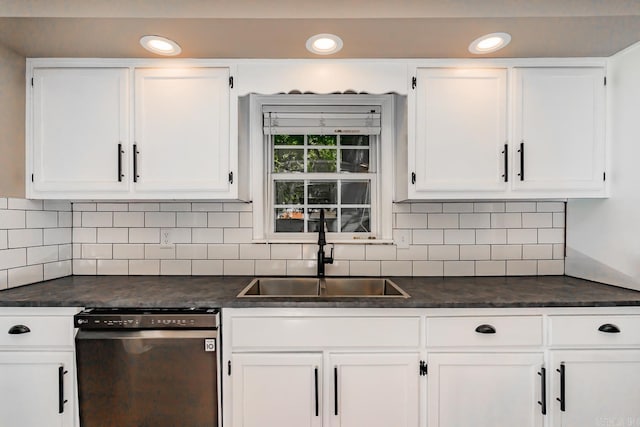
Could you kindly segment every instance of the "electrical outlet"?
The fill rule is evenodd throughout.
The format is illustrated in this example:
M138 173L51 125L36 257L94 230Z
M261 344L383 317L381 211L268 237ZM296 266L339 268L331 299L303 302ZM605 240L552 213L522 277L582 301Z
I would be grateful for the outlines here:
M161 233L160 246L163 249L172 249L174 246L174 238L173 233L171 229L161 229Z
M408 249L410 244L411 236L411 230L407 229L398 229L394 231L394 241L398 249Z

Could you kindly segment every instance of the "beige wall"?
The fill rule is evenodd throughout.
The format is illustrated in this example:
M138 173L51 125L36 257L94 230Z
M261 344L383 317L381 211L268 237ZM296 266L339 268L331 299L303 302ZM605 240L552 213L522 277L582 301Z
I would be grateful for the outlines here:
M25 58L0 44L0 196L11 197L24 197L25 191Z

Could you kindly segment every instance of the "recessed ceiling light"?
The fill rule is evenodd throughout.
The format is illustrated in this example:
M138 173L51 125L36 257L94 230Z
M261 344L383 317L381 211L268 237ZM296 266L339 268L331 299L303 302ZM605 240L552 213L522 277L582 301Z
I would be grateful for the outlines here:
M511 40L511 35L503 32L498 32L485 35L474 40L469 46L469 51L474 54L484 54L494 52L503 48L509 44Z
M341 38L335 35L331 34L318 34L309 38L306 43L306 47L310 52L321 55L329 55L337 52L341 50L343 46L343 42Z
M153 35L143 36L140 40L140 44L146 49L151 52L162 55L171 56L177 55L181 53L181 48L175 41L168 39L164 37Z

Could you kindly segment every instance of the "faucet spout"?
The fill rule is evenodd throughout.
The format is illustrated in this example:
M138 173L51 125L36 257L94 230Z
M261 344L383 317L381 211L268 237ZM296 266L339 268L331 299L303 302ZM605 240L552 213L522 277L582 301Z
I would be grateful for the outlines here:
M317 277L325 277L325 264L333 264L333 244L332 246L330 255L327 257L324 251L324 246L327 245L326 241L325 230L326 224L325 222L324 209L320 209L319 231L318 238L318 242L317 269Z

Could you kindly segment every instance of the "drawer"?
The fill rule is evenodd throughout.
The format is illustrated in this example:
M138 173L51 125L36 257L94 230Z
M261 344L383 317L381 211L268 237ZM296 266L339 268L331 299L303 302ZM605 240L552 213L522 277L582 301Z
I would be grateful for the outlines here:
M426 342L428 347L470 347L477 346L482 347L491 346L539 346L543 344L542 321L542 316L491 316L487 317L472 316L468 317L441 317L427 318L426 329Z
M23 347L36 346L40 347L67 346L72 346L74 337L73 317L69 316L4 316L0 316L0 347ZM19 328L22 326L28 327L29 332L20 334L10 334L9 331L14 327Z
M640 345L640 316L624 315L616 315L570 316L549 316L550 334L550 345L555 346L617 346Z
M419 346L420 334L420 317L412 317L274 317L236 317L232 319L231 334L231 344L234 349L243 348L287 348L291 347L320 348L330 347L339 348L367 347L382 348L414 348Z

